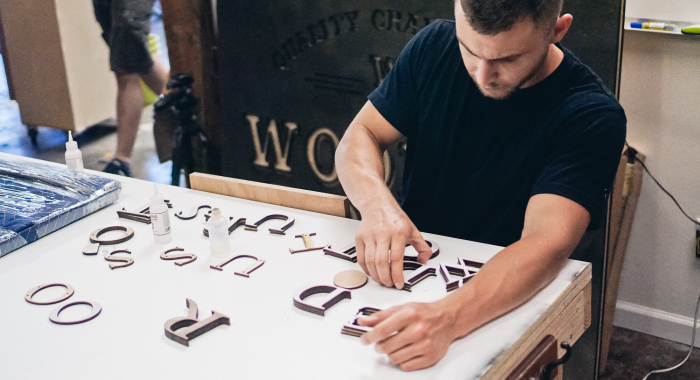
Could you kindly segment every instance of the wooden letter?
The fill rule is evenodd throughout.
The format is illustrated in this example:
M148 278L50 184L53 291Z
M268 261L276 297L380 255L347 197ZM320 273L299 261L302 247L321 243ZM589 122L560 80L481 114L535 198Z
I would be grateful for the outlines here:
M178 317L170 319L164 323L165 334L168 338L185 346L189 346L189 341L209 331L222 324L230 325L230 321L228 317L216 311L212 311L212 316L203 320L198 320L198 308L197 303L190 299L186 299L188 310L188 317Z
M178 251L184 251L184 248L177 247L170 249L165 251L160 254L160 258L164 260L171 260L186 259L190 259L185 261L175 261L174 263L179 266L182 266L191 263L197 259L197 255L189 253L181 254L169 254L169 252Z
M294 305L298 308L302 310L323 316L326 310L345 298L351 299L351 292L347 290L333 286L319 285L298 291L293 298ZM321 293L330 293L321 303L321 306L312 305L302 301L306 298L312 295Z

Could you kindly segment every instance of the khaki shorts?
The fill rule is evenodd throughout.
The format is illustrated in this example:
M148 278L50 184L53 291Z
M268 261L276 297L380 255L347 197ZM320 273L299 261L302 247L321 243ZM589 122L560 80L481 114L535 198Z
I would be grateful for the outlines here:
M150 72L154 65L148 45L148 35L150 31L150 18L155 0L93 0L95 16L103 31L102 35L110 49L110 69L116 73L137 73L142 74Z

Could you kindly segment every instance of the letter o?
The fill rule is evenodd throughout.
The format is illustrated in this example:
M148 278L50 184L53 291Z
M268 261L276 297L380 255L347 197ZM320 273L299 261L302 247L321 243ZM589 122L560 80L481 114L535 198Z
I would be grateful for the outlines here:
M49 318L52 323L64 325L77 324L83 323L91 320L97 317L101 313L102 309L101 305L94 301L76 301L64 305L60 305L54 309L51 313ZM82 319L70 321L66 321L59 318L59 314L64 310L75 305L87 305L92 307L92 310L90 314Z
M62 302L66 300L71 297L74 293L74 288L68 284L58 283L50 283L35 287L29 290L25 295L25 300L31 304L40 305L48 305ZM33 296L42 290L50 287L54 287L58 286L66 288L66 292L61 296L53 300L42 302L33 300Z
M338 137L328 128L319 128L309 137L307 145L307 157L312 170L317 177L327 184L331 183L337 180L337 173L335 169L335 165L333 165L333 171L329 174L321 173L316 164L315 148L318 138L322 135L326 135L330 137L334 144L334 148L337 148L339 141Z

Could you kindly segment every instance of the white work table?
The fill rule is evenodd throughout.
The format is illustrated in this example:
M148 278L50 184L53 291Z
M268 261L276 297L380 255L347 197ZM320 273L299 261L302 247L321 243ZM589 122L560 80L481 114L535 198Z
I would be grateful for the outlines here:
M444 280L438 275L422 281L409 292L383 287L371 281L325 312L325 318L294 307L292 297L297 289L317 285L333 285L333 276L342 270L360 269L359 265L314 251L290 254L289 247L302 248L304 243L294 235L315 232L313 243L341 248L354 241L358 221L164 185L157 187L171 201L172 244L154 245L150 225L118 218L116 210L134 208L148 201L153 190L152 182L120 177L123 187L118 202L63 228L0 259L0 379L248 379L252 378L347 379L498 379L506 377L546 332L573 343L590 323L590 263L569 260L557 279L525 304L453 343L444 358L434 367L405 374L370 346L361 345L358 338L340 334L342 327L365 305L382 309L409 302L430 302L447 296ZM239 259L219 271L210 268L208 239L203 236L204 216L183 222L172 215L177 212L187 213L196 204L222 208L223 215L246 218L250 224L271 213L284 214L297 220L284 236L269 234L268 228L283 225L278 219L264 223L256 233L239 228L229 235L233 254L252 254L266 262L246 279L233 273L251 264L253 259ZM89 300L101 303L102 313L90 322L74 325L58 325L49 321L49 314L58 304L43 306L27 303L23 297L30 288L53 282L65 283L74 287L76 293L65 302ZM81 253L92 230L113 225L134 227L135 238L116 247L132 250L133 266L111 270L102 253L88 257ZM222 325L192 340L188 348L165 337L164 324L170 318L187 316L186 297L198 302L200 320L210 316L213 309L230 317L230 326ZM500 247L429 234L423 236L440 244L440 255L429 263L456 263L458 258L484 262L497 253ZM199 256L195 262L181 267L158 257L163 250L177 246ZM89 306L75 306L60 314L68 319L87 314ZM48 300L65 291L61 287L45 289L35 298Z

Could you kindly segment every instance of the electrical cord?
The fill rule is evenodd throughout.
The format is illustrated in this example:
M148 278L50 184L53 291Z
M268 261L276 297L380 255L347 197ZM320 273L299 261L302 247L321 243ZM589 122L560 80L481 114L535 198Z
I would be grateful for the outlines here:
M654 374L664 373L672 371L680 367L687 362L690 357L692 353L694 348L697 324L698 316L698 311L700 307L700 295L699 297L696 306L693 327L690 349L687 355L683 361L676 365L672 367L664 369L651 371L642 379L645 380L651 375Z
M642 380L647 380L648 377L653 374L665 373L670 372L680 367L688 361L694 349L698 316L698 312L700 308L700 296L699 294L695 310L692 334L689 352L683 361L672 367L658 370L654 370L648 373ZM637 160L652 179L662 191L670 197L682 213L691 221L696 225L700 225L700 222L694 219L687 214L673 195L662 186L650 172L642 160ZM629 148L629 144L625 141L625 145Z
M700 222L699 222L688 215L683 209L673 195L664 188L649 171L643 161L639 160L637 160L642 166L643 168L652 179L659 187L659 188L669 196L684 215L695 224L700 225Z

